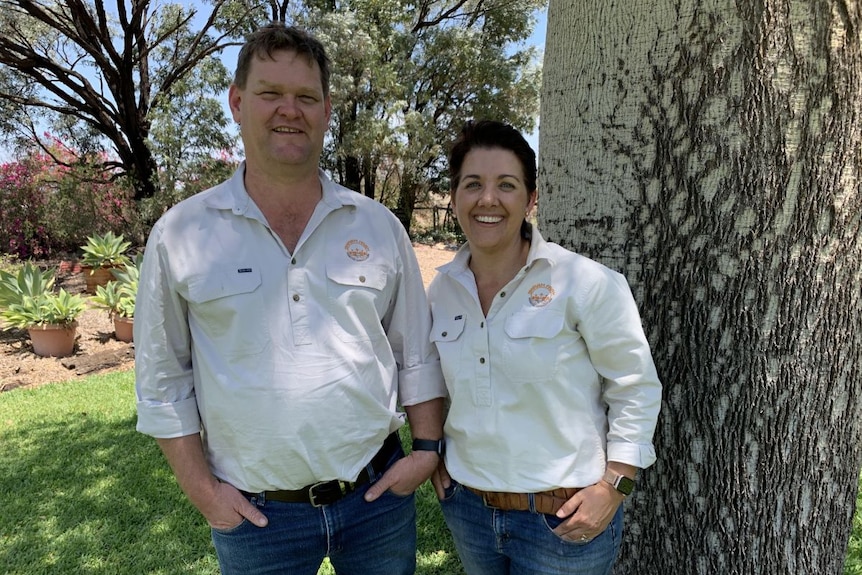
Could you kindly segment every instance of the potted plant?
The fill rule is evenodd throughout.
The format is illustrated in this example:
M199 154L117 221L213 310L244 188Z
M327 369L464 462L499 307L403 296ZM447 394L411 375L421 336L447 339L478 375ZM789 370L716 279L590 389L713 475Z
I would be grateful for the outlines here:
M109 317L114 321L115 336L119 341L129 342L133 341L133 324L137 287L138 289L139 270L143 254L139 254L123 268L113 269L112 273L115 279L110 281L105 285L96 287L96 294L91 299L95 304L108 310Z
M81 259L82 271L85 275L87 293L95 293L95 288L100 285L106 285L112 278L112 269L127 265L130 261L126 253L132 243L125 240L122 234L118 236L109 231L102 235L94 235L87 238L86 244L82 247L83 255Z
M20 303L24 296L35 296L51 292L56 278L52 270L42 270L28 261L14 273L7 270L0 270L0 309L5 308L14 303Z
M72 295L61 288L58 293L49 292L33 295L23 295L19 302L11 303L1 314L6 323L14 327L27 329L36 354L42 356L64 357L73 354L77 330L77 317L86 309L85 301L80 295Z

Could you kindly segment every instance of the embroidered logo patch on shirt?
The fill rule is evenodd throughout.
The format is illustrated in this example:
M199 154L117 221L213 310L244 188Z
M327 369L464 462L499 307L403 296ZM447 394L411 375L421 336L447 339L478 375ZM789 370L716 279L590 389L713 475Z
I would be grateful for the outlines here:
M370 249L367 244L366 244L360 240L354 239L350 239L345 245L346 254L354 261L365 261L370 255Z
M528 291L530 304L535 307L542 307L548 304L555 297L555 290L549 285L540 283L532 286Z

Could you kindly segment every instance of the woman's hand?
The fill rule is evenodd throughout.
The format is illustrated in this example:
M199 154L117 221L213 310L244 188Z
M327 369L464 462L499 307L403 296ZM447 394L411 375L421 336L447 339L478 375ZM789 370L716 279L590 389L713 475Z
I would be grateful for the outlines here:
M625 496L619 492L607 482L601 480L595 484L580 490L559 509L555 516L566 519L554 529L554 533L564 539L577 542L586 542L603 533L613 518L619 506L623 501Z

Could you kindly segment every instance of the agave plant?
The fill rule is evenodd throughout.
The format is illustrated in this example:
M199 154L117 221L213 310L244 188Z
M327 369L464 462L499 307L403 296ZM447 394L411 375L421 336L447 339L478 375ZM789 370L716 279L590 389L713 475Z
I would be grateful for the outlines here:
M22 303L25 297L34 297L52 292L55 280L54 270L42 270L28 261L15 273L0 269L0 308L6 308L13 304Z
M96 286L96 293L91 299L96 305L107 309L110 317L118 316L130 318L134 317L135 305L139 276L139 270L143 255L139 253L133 261L129 261L125 267L111 270L115 280L110 281L104 286Z
M20 302L13 303L0 314L7 323L12 326L25 329L43 325L63 325L67 326L73 323L86 308L85 300L81 296L70 294L61 288L58 293L44 293L33 296L25 295Z
M81 261L83 265L95 268L106 266L115 266L128 264L130 260L126 254L132 243L125 240L123 235L116 236L113 232L109 231L102 235L96 235L88 237L85 245L81 247L83 254Z

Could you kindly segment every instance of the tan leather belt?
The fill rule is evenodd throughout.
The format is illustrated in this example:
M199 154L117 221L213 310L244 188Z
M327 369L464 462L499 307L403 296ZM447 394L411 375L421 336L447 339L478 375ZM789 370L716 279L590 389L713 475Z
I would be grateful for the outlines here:
M529 501L531 494L534 501L534 508L536 512L553 515L561 508L564 503L580 490L580 488L562 488L530 494L524 493L490 492L467 487L471 491L482 498L486 506L504 510L517 510L526 511L531 510Z

